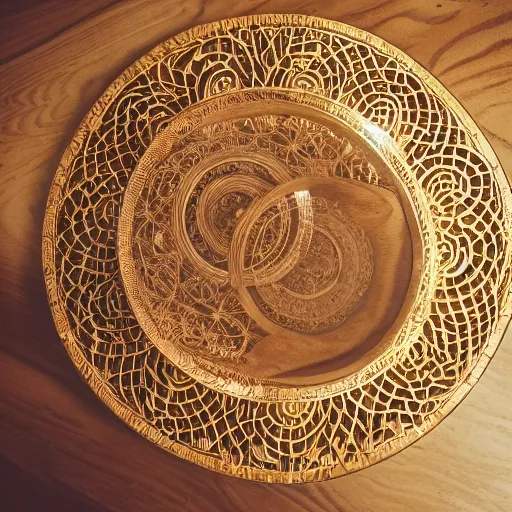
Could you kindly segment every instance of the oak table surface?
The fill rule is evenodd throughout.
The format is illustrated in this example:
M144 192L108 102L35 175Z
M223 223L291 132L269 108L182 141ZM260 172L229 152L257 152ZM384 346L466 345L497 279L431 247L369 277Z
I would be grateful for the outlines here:
M0 510L11 511L238 511L442 511L487 512L512 510L512 333L511 329L481 380L463 403L431 433L393 458L349 477L318 484L286 486L261 484L218 475L170 455L131 431L96 398L74 369L54 329L44 287L41 264L41 231L48 189L63 150L80 121L109 83L135 60L163 40L196 24L253 13L302 13L334 19L368 30L402 49L440 79L472 115L490 141L509 177L512 173L512 4L511 0L347 0L341 1L227 0L76 0L1 0L0 13Z

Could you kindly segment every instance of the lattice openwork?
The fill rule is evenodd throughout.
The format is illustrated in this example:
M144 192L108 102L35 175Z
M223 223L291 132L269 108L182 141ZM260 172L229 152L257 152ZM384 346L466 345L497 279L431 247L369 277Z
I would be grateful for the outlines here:
M169 451L209 468L240 477L273 482L307 482L336 477L371 465L407 446L438 423L462 399L481 374L496 349L510 315L512 199L508 183L488 143L463 109L433 77L401 52L368 33L337 23L304 16L268 15L229 20L192 29L164 43L138 61L111 85L82 123L62 159L50 193L43 237L44 269L50 303L59 332L75 364L98 395L131 427ZM381 346L379 340L341 376L296 381L255 371L250 359L267 337L313 340L345 328L343 337L355 332L347 323L368 305L375 288L389 288L380 261L383 255L410 266L407 283ZM407 249L388 250L382 234L391 232L388 216L409 234ZM372 201L384 206L369 220Z

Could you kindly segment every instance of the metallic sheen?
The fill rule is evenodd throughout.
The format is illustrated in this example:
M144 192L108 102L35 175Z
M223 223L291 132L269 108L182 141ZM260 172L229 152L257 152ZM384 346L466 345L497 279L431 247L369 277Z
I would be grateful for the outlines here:
M224 474L268 482L309 482L337 477L369 466L405 448L440 422L463 398L479 378L496 349L511 315L512 197L506 177L486 139L455 99L426 71L400 51L371 34L340 23L299 15L263 15L221 21L192 29L164 43L135 63L109 87L85 118L63 156L49 196L43 236L43 262L48 295L57 328L75 365L99 397L124 421L141 434L174 454Z

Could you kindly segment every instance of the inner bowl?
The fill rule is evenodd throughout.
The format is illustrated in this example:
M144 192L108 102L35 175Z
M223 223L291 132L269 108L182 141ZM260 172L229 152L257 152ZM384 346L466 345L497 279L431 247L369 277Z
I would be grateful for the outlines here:
M378 370L372 363L386 352L421 315L414 310L424 265L418 220L408 198L411 192L400 180L397 160L377 145L387 142L386 133L374 126L361 126L353 114L334 112L339 107L304 93L260 91L226 92L184 110L153 140L132 176L126 191L119 223L118 247L121 271L127 294L135 315L151 341L180 368L202 382L237 396L298 398L321 394L351 383L349 377ZM220 78L215 90L229 82Z

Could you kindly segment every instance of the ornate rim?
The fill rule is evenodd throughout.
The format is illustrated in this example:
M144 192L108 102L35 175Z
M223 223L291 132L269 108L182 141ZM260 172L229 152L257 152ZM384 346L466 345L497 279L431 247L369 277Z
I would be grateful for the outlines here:
M79 153L83 142L90 132L98 128L102 121L102 116L116 99L124 86L164 56L187 42L215 32L247 27L252 25L301 27L327 31L370 47L395 60L408 72L413 75L448 108L457 119L479 154L485 158L487 168L491 169L502 199L502 213L505 230L503 235L507 246L505 252L506 263L511 264L511 249L512 197L507 179L491 147L472 119L455 99L434 77L401 51L369 33L340 23L301 15L257 15L217 22L193 28L161 44L126 70L105 92L84 119L63 156L54 180L49 196L43 231L43 262L46 285L53 316L59 333L76 367L98 396L122 419L139 433L175 454L205 467L234 476L269 482L299 482L320 480L338 476L361 469L389 457L412 443L439 423L464 397L478 380L497 348L510 319L512 302L510 278L501 280L499 317L483 346L477 360L462 380L457 382L450 394L434 412L424 417L420 424L383 444L378 449L365 454L353 465L336 465L335 471L322 468L310 468L301 471L277 470L238 466L172 439L133 410L127 402L114 393L112 386L98 372L81 350L69 321L59 288L55 263L58 215L71 163Z

